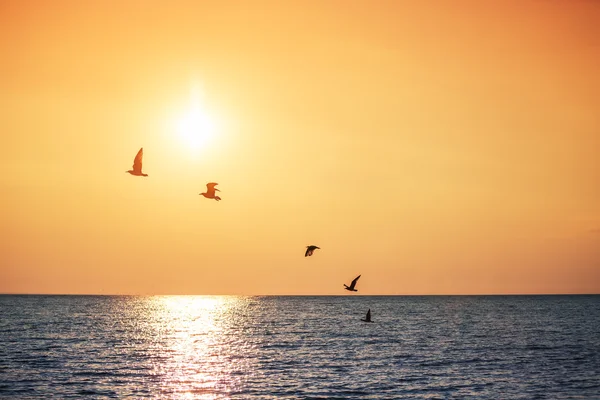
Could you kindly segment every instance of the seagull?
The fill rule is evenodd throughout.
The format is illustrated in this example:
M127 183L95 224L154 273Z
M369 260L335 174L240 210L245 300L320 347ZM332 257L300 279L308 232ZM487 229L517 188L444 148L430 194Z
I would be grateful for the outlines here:
M366 315L365 319L361 319L361 321L366 322L370 322L372 323L370 309L369 309Z
M199 194L202 195L206 198L213 199L215 199L216 201L220 201L221 199L219 196L215 195L215 191L221 191L218 189L214 187L219 184L217 183L212 182L206 184L207 188L207 192Z
M313 254L314 250L319 249L320 249L319 247L314 245L309 245L311 246L306 246L307 249L305 253L305 257L314 255Z
M359 275L352 281L350 286L346 286L348 285L344 284L345 289L349 291L358 291L355 288L355 286L357 282L361 275Z
M129 173L135 176L142 176L146 177L149 175L142 173L142 164L143 152L143 148L140 148L134 160L133 169L125 172Z

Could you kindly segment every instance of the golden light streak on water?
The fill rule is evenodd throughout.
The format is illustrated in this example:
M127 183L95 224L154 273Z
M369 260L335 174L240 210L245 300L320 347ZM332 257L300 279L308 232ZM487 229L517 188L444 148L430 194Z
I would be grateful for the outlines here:
M242 377L233 365L225 360L235 354L235 343L227 338L233 337L232 326L234 322L233 317L237 308L244 307L247 299L233 296L161 296L152 298L154 314L151 318L154 322L154 330L161 339L163 357L160 363L155 364L164 393L176 393L176 398L214 399L225 389L233 389Z

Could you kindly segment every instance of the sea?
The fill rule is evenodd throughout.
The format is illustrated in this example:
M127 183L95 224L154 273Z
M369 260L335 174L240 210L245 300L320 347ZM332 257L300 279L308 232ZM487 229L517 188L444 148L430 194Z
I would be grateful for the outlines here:
M133 296L0 295L0 398L18 399L432 399L600 399L600 295L498 296ZM370 308L373 323L361 322Z

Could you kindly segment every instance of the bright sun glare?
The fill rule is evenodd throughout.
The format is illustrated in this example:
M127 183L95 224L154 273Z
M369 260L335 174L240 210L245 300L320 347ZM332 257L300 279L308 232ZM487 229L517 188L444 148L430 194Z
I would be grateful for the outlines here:
M194 104L178 121L177 129L180 139L185 146L192 149L198 149L204 146L213 138L215 130L214 123L204 110L198 104Z

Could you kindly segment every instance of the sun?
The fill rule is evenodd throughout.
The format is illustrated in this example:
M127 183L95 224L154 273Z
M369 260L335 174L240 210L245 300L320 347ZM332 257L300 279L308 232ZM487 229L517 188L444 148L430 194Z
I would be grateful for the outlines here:
M198 104L193 104L188 111L179 118L177 125L177 132L182 143L187 147L191 149L198 149L203 147L213 139L215 131L215 127L214 123L207 113Z

